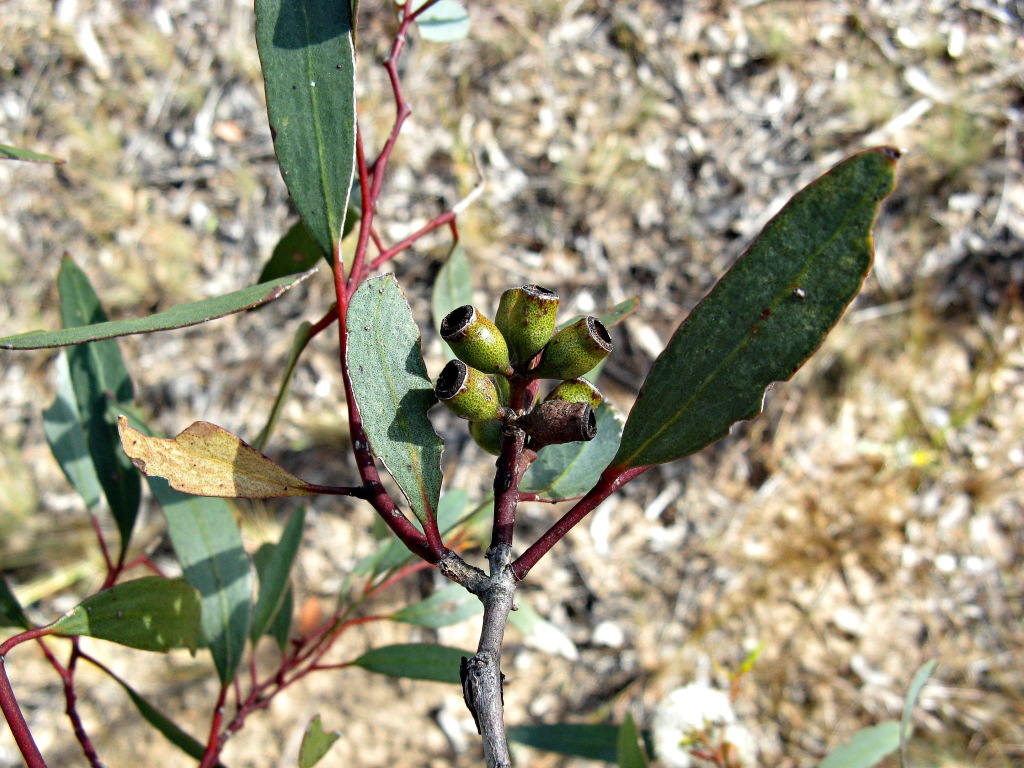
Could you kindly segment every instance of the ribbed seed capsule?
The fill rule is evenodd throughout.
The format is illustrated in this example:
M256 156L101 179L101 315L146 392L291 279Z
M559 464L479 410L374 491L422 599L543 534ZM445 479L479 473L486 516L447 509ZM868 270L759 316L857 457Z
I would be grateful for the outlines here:
M595 410L603 400L603 395L594 384L584 378L577 378L568 381L564 381L548 394L544 401L561 400L569 402L582 402L589 403Z
M597 435L596 416L590 403L556 400L543 402L530 412L516 419L515 424L526 432L529 438L528 446L535 450L550 445L591 440Z
M512 370L508 346L503 336L493 322L470 305L465 305L452 311L442 320L440 331L443 340L449 345L456 356L468 365L482 372L507 376L512 375Z
M469 426L470 434L481 449L490 454L497 456L501 454L502 434L502 422L495 420L488 421L479 421L471 422Z
M434 388L435 395L458 417L472 421L484 421L497 419L503 411L494 383L482 372L467 365L460 360L451 360L439 375Z
M612 351L612 343L607 330L601 322L592 316L587 316L558 332L546 345L540 363L531 372L534 378L544 378L568 380L578 378L593 368Z
M495 324L507 341L513 364L520 370L526 367L550 340L555 329L559 298L556 293L535 284L506 290L501 296L495 318Z

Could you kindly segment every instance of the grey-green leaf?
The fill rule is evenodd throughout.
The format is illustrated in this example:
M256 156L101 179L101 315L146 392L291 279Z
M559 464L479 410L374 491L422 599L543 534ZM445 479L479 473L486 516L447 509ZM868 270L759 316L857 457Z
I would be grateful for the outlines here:
M184 752L197 760L201 760L205 752L205 746L181 728L139 694L127 683L105 666L103 670L123 688L143 718L172 743Z
M320 716L316 715L307 727L300 747L299 768L311 768L321 760L340 737L340 732L336 731L324 732Z
M179 305L150 316L111 321L97 314L72 328L66 321L64 330L49 332L37 330L0 339L0 348L23 350L65 346L115 338L115 337L174 329L190 326L260 306L281 297L284 293L310 276L315 269L296 276L288 276L239 290L225 295ZM65 265L74 263L66 258Z
M250 638L253 644L269 629L283 604L289 583L290 573L302 538L305 516L305 508L299 508L289 519L277 544L268 544L261 548L254 559L259 579L259 594L255 605L250 632Z
M162 652L179 647L196 650L200 637L200 599L197 591L183 580L158 577L148 577L120 584L89 597L50 626L57 634L99 638L137 649Z
M99 505L102 491L99 479L89 454L86 437L72 384L69 365L66 353L62 351L56 356L56 397L51 406L43 411L43 430L50 449L69 482L85 503L88 509L93 510Z
M898 749L900 737L900 724L896 721L886 721L877 725L862 729L855 734L850 741L832 752L820 763L818 768L872 768L877 765L886 757Z
M420 334L409 305L392 273L366 280L353 295L349 307L346 327L348 338L347 360L355 401L374 455L383 462L407 498L418 519L425 525L434 520L439 499L442 477L440 464L444 441L435 433L426 411L436 401L420 351Z
M463 39L468 35L470 27L470 19L467 9L457 0L438 0L435 4L419 14L416 21L423 39L428 41L441 43L452 42ZM425 4L426 0L415 0L412 4L416 9Z
M594 439L588 442L578 442L547 446L540 451L537 458L529 467L520 484L520 491L539 494L544 499L566 499L584 494L596 484L603 470L617 451L622 430L622 418L605 402L597 408L597 433Z
M355 165L355 59L352 32L351 3L332 0L257 0L255 6L257 44L262 65L270 126L281 171L297 210L311 235L324 253L332 256L341 237Z
M392 614L390 618L395 621L436 629L456 624L481 613L484 609L479 599L459 584L449 584L420 602L409 605Z
M469 263L461 244L457 242L453 245L445 262L436 276L432 291L432 314L435 331L440 335L440 326L445 316L455 309L468 304L472 304L473 296L472 276ZM444 356L450 361L454 356L447 344L442 344Z
M128 547L141 499L141 482L139 474L121 449L115 419L111 418L108 406L129 407L134 399L133 385L116 341L107 339L73 346L66 351L69 372L80 424L90 459L120 534L122 557ZM97 296L85 274L70 257L64 256L58 276L58 286L62 324L66 330L57 333L73 333L81 327L106 321L106 316Z
M396 677L459 684L461 659L471 657L473 652L432 644L398 644L375 648L355 660L351 664L379 674Z
M913 728L912 715L922 689L934 671L937 665L937 661L933 659L923 664L916 672L906 695L900 723L900 766L908 766L907 748Z
M871 230L881 202L893 188L897 150L883 147L862 152L844 161L796 195L766 227L756 241L682 323L650 371L626 423L619 449L611 465L621 469L659 464L687 456L726 435L733 423L759 415L767 385L790 378L815 351L858 291L872 263L873 249Z

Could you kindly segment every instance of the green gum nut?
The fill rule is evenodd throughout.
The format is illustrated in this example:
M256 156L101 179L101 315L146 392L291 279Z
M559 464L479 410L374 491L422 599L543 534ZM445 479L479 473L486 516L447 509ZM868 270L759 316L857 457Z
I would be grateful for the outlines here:
M509 352L505 339L493 322L470 305L465 305L452 311L442 320L440 331L443 340L449 345L456 356L462 361L481 372L508 376L512 374Z
M577 378L568 381L564 381L560 384L545 398L545 402L553 400L561 400L569 402L578 402L589 403L595 410L603 400L603 396L596 386L586 379L582 378Z
M497 419L503 411L494 383L482 372L467 365L460 360L451 360L442 371L435 384L434 391L437 398L447 406L452 413L461 418L471 421L484 421Z
M612 347L611 339L605 326L593 316L587 316L558 332L547 344L539 364L530 374L535 378L543 378L569 380L578 378L589 371L610 354Z
M495 318L496 325L508 343L513 363L517 368L524 369L550 340L555 329L559 298L556 293L535 284L506 290L501 296Z
M502 422L495 420L483 421L471 422L469 426L470 434L481 449L490 454L497 456L501 454L502 434Z

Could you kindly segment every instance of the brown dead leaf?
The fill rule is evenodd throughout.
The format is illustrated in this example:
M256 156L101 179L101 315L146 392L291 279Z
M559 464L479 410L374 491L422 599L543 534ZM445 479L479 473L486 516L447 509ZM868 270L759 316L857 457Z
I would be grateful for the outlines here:
M149 437L129 426L124 415L118 418L119 433L125 452L140 471L147 475L165 477L172 487L180 491L197 495L233 498L271 498L312 495L320 492L320 487L306 482L288 472L230 432L209 422L195 422L172 439Z

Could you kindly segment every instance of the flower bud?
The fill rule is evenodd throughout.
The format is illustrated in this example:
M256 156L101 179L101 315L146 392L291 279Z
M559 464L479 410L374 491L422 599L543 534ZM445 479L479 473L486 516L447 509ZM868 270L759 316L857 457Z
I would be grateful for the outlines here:
M550 340L554 331L559 298L556 293L536 285L528 285L507 290L501 296L494 322L508 343L513 363L517 368L524 369Z
M536 451L547 445L593 440L596 435L596 417L593 409L589 403L558 400L550 400L540 404L531 411L515 420L514 425L524 430L530 439L528 446Z
M488 453L496 456L500 455L503 436L502 432L503 426L501 422L496 420L480 421L471 422L469 426L470 434L481 449Z
M435 395L457 416L472 421L485 421L499 418L504 409L500 404L498 394L493 382L482 372L465 364L460 360L451 360L439 375L434 388Z
M596 409L603 400L603 396L596 386L586 379L582 378L577 378L568 381L564 381L548 394L544 401L560 400L571 402L586 402Z
M484 373L497 374L508 376L512 374L512 370L508 347L504 338L493 322L479 312L471 305L465 305L452 311L442 320L440 331L443 340L449 345L456 356L468 365Z
M536 378L546 378L568 380L578 378L593 368L612 351L612 343L607 330L601 322L592 316L587 316L558 332L547 344L539 364L531 373Z

